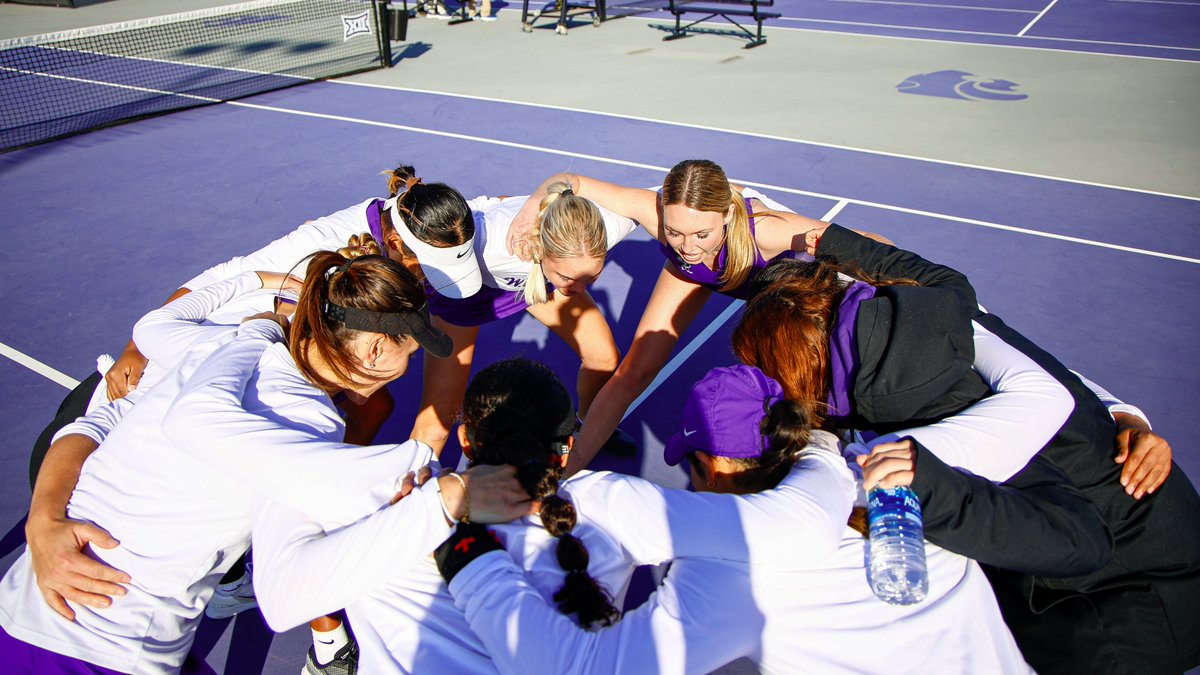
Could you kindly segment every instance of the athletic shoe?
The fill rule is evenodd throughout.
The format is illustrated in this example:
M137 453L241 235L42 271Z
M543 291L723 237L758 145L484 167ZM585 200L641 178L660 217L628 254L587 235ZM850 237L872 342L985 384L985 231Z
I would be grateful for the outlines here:
M216 592L205 609L206 616L212 619L225 619L258 606L253 587L250 563L247 563L245 575L233 582L218 585Z
M493 14L491 15L483 15L478 18L482 21L489 22L498 21L498 15Z
M358 658L359 654L357 643L352 639L338 651L332 661L324 665L317 665L314 647L310 646L306 656L306 663L301 675L356 675L358 668Z
M602 451L617 457L635 457L638 453L638 445L634 438L619 428L617 428L602 447Z

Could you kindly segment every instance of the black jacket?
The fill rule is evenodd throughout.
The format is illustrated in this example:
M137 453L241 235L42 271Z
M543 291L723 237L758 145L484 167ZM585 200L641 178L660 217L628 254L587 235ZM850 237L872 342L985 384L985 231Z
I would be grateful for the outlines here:
M919 446L913 489L921 499L929 541L1002 569L988 569L1004 615L1029 663L1040 672L1178 672L1200 664L1200 496L1177 465L1156 493L1134 501L1118 482L1122 466L1113 462L1115 425L1101 402L1067 367L992 314L982 314L975 308L974 320L1029 357L1067 388L1076 407L1062 428L1027 467L1000 486L948 466ZM965 305L974 305L974 292L963 290L963 275L834 226L824 234L818 253L871 273L922 279L946 279Z

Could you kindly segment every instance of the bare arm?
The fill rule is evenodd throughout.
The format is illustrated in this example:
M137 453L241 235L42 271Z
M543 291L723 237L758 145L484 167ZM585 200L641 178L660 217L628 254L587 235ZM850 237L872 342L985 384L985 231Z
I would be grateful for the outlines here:
M680 336L696 317L711 294L710 290L679 278L672 274L667 263L662 270L635 333L630 349L613 376L595 397L569 459L566 470L569 475L586 467L615 429L631 404L646 388L667 362Z
M559 182L568 184L576 195L584 197L617 214L637 221L654 238L660 238L657 202L657 193L651 190L631 188L576 174L560 173L547 178L530 196L514 218L509 228L507 243L508 251L519 256L523 260L529 260L525 252L527 236L536 218L540 203L545 196L549 186Z
M445 444L467 388L476 340L479 330L478 326L463 327L450 324L435 316L432 324L447 333L451 338L454 346L452 354L446 358L437 358L426 354L424 358L423 382L420 408L409 438L423 442L433 449L435 456L439 456Z

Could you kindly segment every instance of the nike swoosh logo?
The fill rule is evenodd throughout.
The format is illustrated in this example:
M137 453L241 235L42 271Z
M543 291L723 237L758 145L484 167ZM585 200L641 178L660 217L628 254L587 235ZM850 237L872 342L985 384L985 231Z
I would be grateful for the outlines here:
M700 430L693 430L689 431L685 429L683 432L684 437L689 437L695 433L696 433Z
M330 645L334 644L334 640L325 641L317 639L316 642L326 645Z
M458 254L457 254L456 258L460 259L467 255L467 254L471 252L471 249L467 249Z

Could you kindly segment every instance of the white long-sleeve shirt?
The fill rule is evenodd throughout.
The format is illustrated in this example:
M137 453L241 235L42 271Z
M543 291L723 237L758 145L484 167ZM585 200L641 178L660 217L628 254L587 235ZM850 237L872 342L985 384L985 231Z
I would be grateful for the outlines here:
M247 271L290 272L302 278L305 273L303 259L316 251L335 250L346 246L350 236L370 231L366 210L377 199L373 198L303 224L292 232L245 256L239 256L212 267L184 284L184 288L195 289ZM530 264L507 252L505 240L513 218L528 198L523 196L502 199L480 196L468 201L476 223L475 251L485 285L506 290L519 290L528 276ZM601 208L610 250L637 227L637 222Z
M702 555L745 562L761 558L787 564L823 559L837 548L854 496L854 482L839 455L809 456L769 495L732 496L667 489L636 477L604 472L584 472L562 483L563 491L575 504L579 519L575 531L589 550L589 573L611 593L619 607L634 565L661 563L682 555ZM254 526L255 582L260 607L273 629L288 629L332 608L345 607L360 645L360 667L370 673L453 672L496 672L490 658L451 598L431 560L401 571L375 548L331 543L334 538L356 530L356 524L332 534L293 509L278 504L261 510ZM530 575L532 586L548 602L565 577L554 556L555 542L533 517L496 528L509 553ZM799 518L791 533L804 543L798 552L792 544L773 546L774 523L787 518ZM730 533L752 530L743 539L703 537L707 527ZM299 545L323 540L329 545L298 551ZM744 543L751 539L767 542L753 550ZM625 517L634 510L639 518Z
M155 673L176 671L189 650L199 618L221 575L247 547L256 499L277 500L305 510L309 517L332 530L342 524L348 509L373 496L337 490L367 474L375 481L374 495L394 492L397 478L429 461L430 452L416 443L366 448L339 443L345 429L329 398L303 379L281 343L280 327L270 321L252 321L196 344L157 386L145 391L113 429L114 417L88 420L104 441L86 462L68 508L68 517L99 525L122 543L114 549L89 549L93 557L132 576L127 593L105 609L75 606L77 622L66 622L48 607L36 588L27 551L0 582L0 625L18 639L122 672ZM425 487L377 517L375 527L387 531L373 539L400 566L429 553L449 532L434 488ZM197 303L217 302L219 291L190 293L181 305L167 305L166 313L177 312L179 323L146 324L138 335L153 350L157 339L175 340ZM250 283L247 276L225 282L234 285ZM358 535L369 541L370 529L363 529Z
M450 584L451 593L502 673L604 673L621 672L706 673L739 657L750 657L767 673L1030 673L1002 620L986 580L974 562L927 544L930 585L928 599L914 606L891 606L875 598L864 572L864 539L843 524L855 489L832 437L816 431L813 444L825 448L805 456L797 470L851 483L828 508L843 517L836 549L825 557L767 566L710 557L677 557L663 584L645 605L630 613L613 627L587 633L557 614L506 555L486 554L459 573ZM802 547L806 514L795 514L730 532L697 517L671 524L677 531L668 531L636 501L608 501L613 520L630 523L647 539L699 538L738 551L785 538Z

